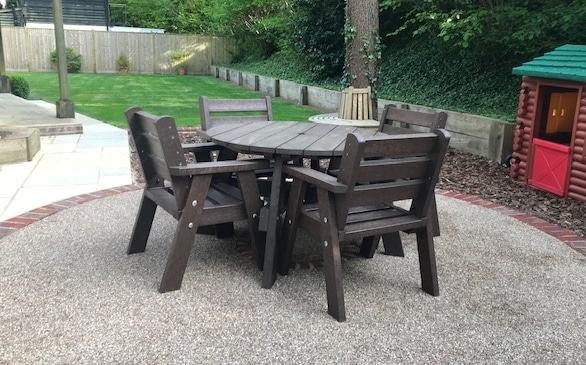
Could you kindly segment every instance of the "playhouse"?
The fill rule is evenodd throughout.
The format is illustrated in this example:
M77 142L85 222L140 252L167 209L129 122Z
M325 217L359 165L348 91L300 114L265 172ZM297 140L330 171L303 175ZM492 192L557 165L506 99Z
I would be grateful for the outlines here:
M512 69L514 74L523 75L517 113L510 172L510 178L525 182L531 186L565 197L586 201L586 45L565 45Z

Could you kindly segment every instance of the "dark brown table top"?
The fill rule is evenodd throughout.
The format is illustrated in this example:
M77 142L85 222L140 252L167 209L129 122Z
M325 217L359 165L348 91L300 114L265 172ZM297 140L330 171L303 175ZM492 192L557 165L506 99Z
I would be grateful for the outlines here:
M244 153L263 154L269 158L276 155L314 158L328 158L342 155L346 137L350 133L357 132L367 137L380 133L373 129L368 129L349 126L343 126L302 122L272 121L268 122L256 122L228 125L223 125L205 130L200 130L199 134L215 143L236 151Z

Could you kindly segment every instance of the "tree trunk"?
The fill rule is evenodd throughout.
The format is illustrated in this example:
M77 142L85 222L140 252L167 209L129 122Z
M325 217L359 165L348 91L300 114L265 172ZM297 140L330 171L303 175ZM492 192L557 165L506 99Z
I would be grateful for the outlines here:
M345 35L346 42L345 81L345 85L360 88L364 88L370 85L374 89L375 84L378 72L379 50L379 15L378 0L347 0Z

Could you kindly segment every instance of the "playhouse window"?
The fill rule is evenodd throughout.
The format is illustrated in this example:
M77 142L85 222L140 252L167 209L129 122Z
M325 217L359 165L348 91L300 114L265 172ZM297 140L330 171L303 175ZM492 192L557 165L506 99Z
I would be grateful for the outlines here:
M541 122L537 131L536 137L553 142L567 145L571 145L573 127L575 118L578 95L578 91L575 89L559 87L547 86L542 90L543 106L541 114Z

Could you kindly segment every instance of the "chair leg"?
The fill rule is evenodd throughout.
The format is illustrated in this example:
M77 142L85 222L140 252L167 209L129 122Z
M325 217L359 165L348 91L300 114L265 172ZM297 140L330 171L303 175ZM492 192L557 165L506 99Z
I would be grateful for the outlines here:
M338 321L342 322L346 320L343 286L340 244L338 237L338 231L336 222L335 211L333 196L326 191L318 189L318 201L320 213L320 226L323 248L324 266L328 307L328 313Z
M308 185L300 180L294 180L291 189L284 222L281 241L286 245L282 251L279 260L278 272L282 275L287 275L291 264L291 257L293 252L296 236L297 226L302 205L303 205L302 198L305 194Z
M187 203L179 219L169 254L161 283L158 292L163 293L180 289L187 264L193 246L198 226L198 218L202 215L205 199L208 193L212 177L211 175L202 175L193 178L187 199ZM191 204L188 202L202 202L199 204Z
M340 249L339 242L335 236L332 240L334 242L328 242L327 246L325 245L325 241L321 243L324 244L323 256L324 254L324 267L325 273L328 308L328 313L338 321L342 322L346 320L343 286Z
M431 198L431 201L430 208L428 216L430 218L432 226L432 232L434 237L436 237L440 236L440 232L439 221L437 211L436 197L434 193L432 200Z
M372 237L367 237L363 238L360 249L360 255L366 258L373 258L376 251L381 237L379 236L370 236Z
M383 242L386 255L396 256L400 257L404 257L404 252L399 231L383 235Z
M404 257L404 252L401 239L399 232L393 232L395 233L386 234L382 236L384 248L384 254L387 255L400 257ZM362 242L360 250L361 255L366 258L373 258L378 246L381 236L375 236L373 237L365 237Z
M439 296L439 287L438 283L436 262L432 228L429 223L425 228L419 229L416 232L419 257L420 271L421 274L422 288L425 292L433 296Z
M159 293L163 293L180 289L182 281L190 254L195 240L195 236L197 231L196 227L190 228L188 225L187 219L180 219L177 227L163 276L159 289Z
M261 247L262 235L259 230L260 211L263 203L260 198L257 180L254 172L249 171L247 172L242 172L237 174L239 187L242 192L244 204L245 206L249 232L251 240L251 245L256 257L257 267L262 271L264 260L264 247Z
M157 206L157 204L150 199L143 195L142 199L134 226L129 244L127 248L127 254L131 254L144 252L151 229Z
M278 258L278 254L280 247L280 243L278 239L278 229L280 209L280 197L283 180L283 156L276 156L273 165L273 179L271 187L271 192L268 207L269 207L268 216L268 225L266 234L265 251L263 266L263 271L261 283L261 288L270 289L276 280L277 274Z
M216 238L221 239L232 237L234 234L234 226L233 222L226 222L228 223L223 223L214 225L214 229Z

